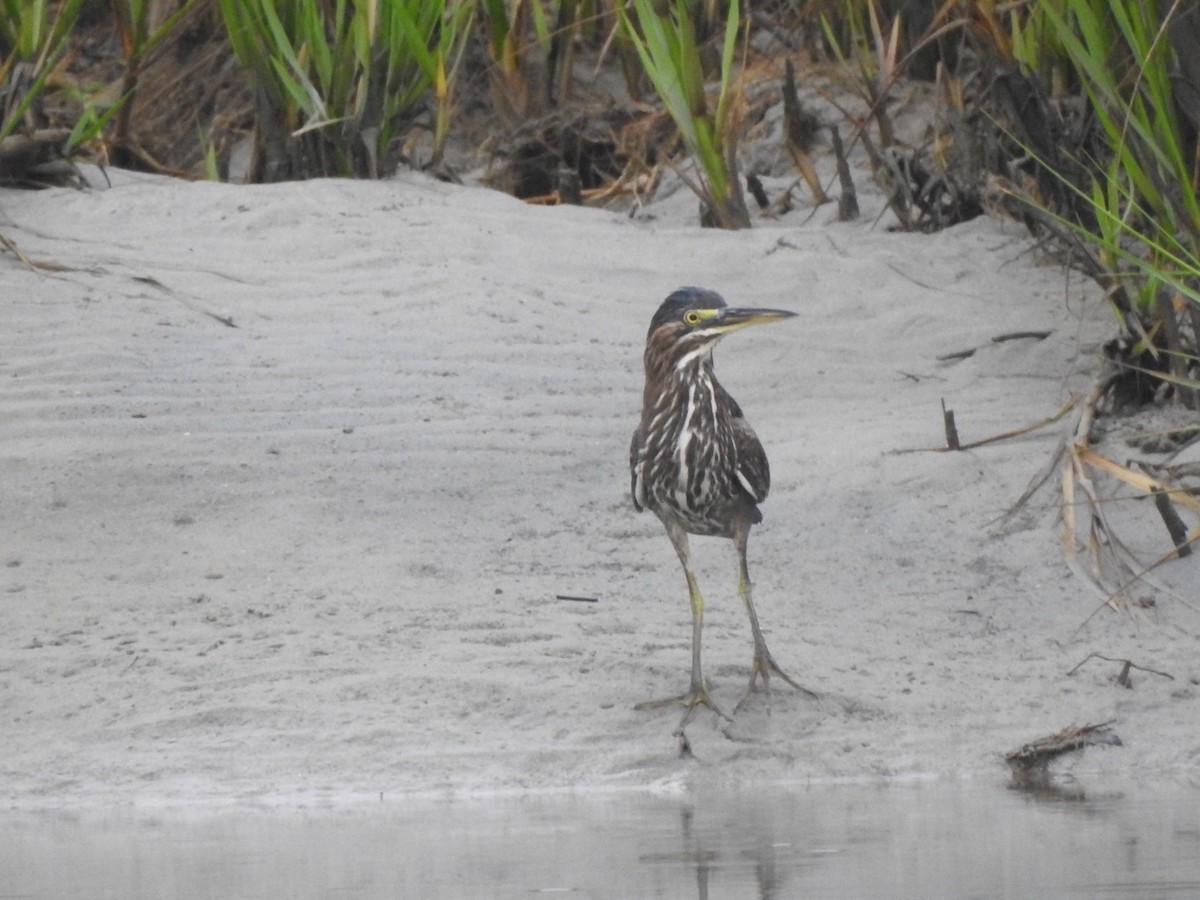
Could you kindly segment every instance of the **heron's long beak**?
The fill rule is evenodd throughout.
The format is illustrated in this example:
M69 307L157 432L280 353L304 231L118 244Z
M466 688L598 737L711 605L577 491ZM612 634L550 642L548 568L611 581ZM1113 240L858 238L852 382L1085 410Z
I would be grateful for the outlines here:
M720 333L725 333L753 325L773 322L796 316L794 312L776 309L760 308L725 308L711 329Z

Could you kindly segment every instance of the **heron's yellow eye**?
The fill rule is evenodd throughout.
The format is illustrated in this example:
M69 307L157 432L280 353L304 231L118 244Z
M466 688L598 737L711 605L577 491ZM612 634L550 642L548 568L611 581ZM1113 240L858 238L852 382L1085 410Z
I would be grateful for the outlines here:
M702 316L697 310L688 310L684 316L684 323L690 326L697 326L702 320Z

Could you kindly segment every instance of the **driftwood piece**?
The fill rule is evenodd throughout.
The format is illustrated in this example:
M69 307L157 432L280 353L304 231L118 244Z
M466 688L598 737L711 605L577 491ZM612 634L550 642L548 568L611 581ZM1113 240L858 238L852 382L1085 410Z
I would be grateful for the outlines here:
M1055 734L1034 740L1007 754L1004 759L1012 769L1014 777L1018 782L1038 780L1044 778L1049 762L1066 753L1081 750L1087 746L1096 745L1123 746L1122 741L1110 728L1115 719L1101 723L1069 727Z

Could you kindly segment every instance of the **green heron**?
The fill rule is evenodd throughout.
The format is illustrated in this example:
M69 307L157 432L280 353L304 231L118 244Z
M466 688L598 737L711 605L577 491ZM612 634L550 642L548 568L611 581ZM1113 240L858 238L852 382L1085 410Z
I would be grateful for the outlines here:
M692 568L688 534L732 538L739 563L738 589L750 621L754 650L749 687L734 712L753 691L760 676L765 688L773 674L803 693L816 697L778 668L769 651L753 604L747 562L747 541L751 526L763 520L758 505L767 497L770 477L766 453L735 400L715 379L712 356L714 347L725 334L750 325L778 321L796 315L784 310L729 307L718 293L700 288L686 287L675 291L661 304L650 323L644 356L645 382L641 423L634 433L630 450L633 502L638 511L649 509L661 520L681 562L688 587L693 622L691 681L687 692L681 696L637 704L637 710L679 704L686 708L678 733L682 732L698 704L709 707L717 716L730 721L711 699L701 670L701 642L704 602Z

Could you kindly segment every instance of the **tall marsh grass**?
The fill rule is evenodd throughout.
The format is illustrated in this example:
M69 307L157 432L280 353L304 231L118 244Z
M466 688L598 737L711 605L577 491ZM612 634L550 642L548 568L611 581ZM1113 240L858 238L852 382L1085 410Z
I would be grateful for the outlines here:
M631 0L632 14L620 6L620 22L661 102L681 132L684 143L699 169L699 182L692 185L707 210L703 221L728 229L747 228L751 223L740 184L736 153L738 140L737 97L734 68L741 19L738 0L730 0L726 8L715 104L709 103L693 15L701 5L685 0L657 4L654 0Z
M72 30L75 26L83 0L65 0L61 3L52 3L47 0L0 0L0 140L19 130L30 130L38 124L33 115L37 103L47 89L47 82L65 54Z
M1113 273L1133 273L1128 290L1146 327L1143 339L1147 350L1165 353L1164 376L1175 381L1195 406L1196 386L1187 374L1200 342L1200 162L1197 137L1200 120L1200 7L1182 0L1111 3L1095 0L1040 0L1035 11L1045 17L1052 43L1058 46L1087 95L1089 110L1098 123L1105 155L1086 161L1093 177L1090 185L1080 186L1095 224L1083 231ZM1140 330L1127 322L1130 332Z
M432 163L439 163L450 121L453 84L476 5L468 0L292 0L286 4L267 0L220 0L220 7L237 57L251 74L258 108L255 178L269 181L318 176L380 177L394 167L399 141L421 115L430 93L434 102Z
M115 150L113 157L119 164L132 162L139 153L136 136L132 132L132 116L138 85L147 56L171 34L174 28L197 7L200 0L109 0L114 18L124 61L124 71L120 93L119 109L116 113L114 132L111 142Z
M85 0L0 0L0 182L6 185L37 186L58 183L79 183L79 177L72 160L82 146L95 143L123 105L124 95L105 100L74 82L65 72L71 56L71 41Z

